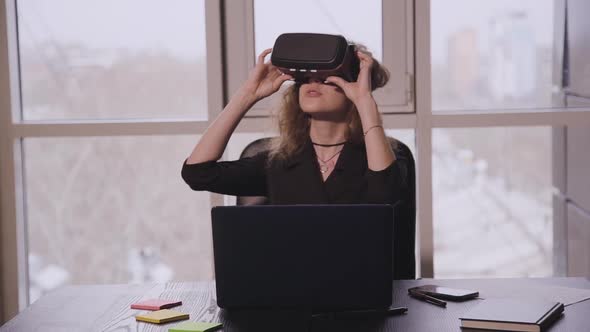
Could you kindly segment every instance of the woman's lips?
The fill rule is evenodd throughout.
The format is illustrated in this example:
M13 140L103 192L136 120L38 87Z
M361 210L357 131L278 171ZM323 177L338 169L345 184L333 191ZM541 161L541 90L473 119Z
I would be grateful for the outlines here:
M311 90L307 91L306 95L310 97L318 97L322 95L323 94L316 90Z

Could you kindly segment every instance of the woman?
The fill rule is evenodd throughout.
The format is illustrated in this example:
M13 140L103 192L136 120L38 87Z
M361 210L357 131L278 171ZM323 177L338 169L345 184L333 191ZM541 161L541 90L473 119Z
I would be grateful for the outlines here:
M262 51L248 78L218 117L206 131L183 166L182 177L193 190L205 190L225 194L243 196L267 196L270 204L341 204L372 203L395 204L406 187L402 174L404 166L398 162L384 131L381 117L371 91L386 84L389 76L387 70L368 54L356 47L356 52L360 62L360 70L356 82L348 82L339 77L332 76L323 81L312 79L306 82L298 82L286 91L279 115L279 136L268 151L249 158L225 162L217 162L221 157L231 135L242 118L256 102L278 91L283 82L293 79L290 75L283 74L265 59L272 49Z

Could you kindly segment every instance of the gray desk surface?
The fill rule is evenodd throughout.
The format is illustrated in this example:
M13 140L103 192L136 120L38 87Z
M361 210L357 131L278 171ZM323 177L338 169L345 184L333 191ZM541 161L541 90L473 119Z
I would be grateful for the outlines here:
M447 308L442 308L411 298L407 294L407 289L417 285L432 283L454 287L480 290L481 297L505 294L507 290L523 285L551 285L590 289L590 280L583 278L539 278L537 279L491 279L435 280L431 279L394 281L393 306L406 306L410 309L406 315L372 320L339 320L315 319L310 322L308 313L298 312L285 312L253 311L229 312L219 309L216 305L214 284L210 282L176 282L152 285L93 285L64 287L45 296L0 328L1 332L16 331L165 331L178 323L158 325L136 322L134 316L144 311L130 310L130 304L144 299L153 298L181 299L184 305L175 309L189 313L191 321L212 321L225 323L222 331L230 332L255 331L409 331L461 331L458 317L482 300L474 300L461 303L449 302ZM590 300L566 307L564 316L551 327L548 331L590 331Z

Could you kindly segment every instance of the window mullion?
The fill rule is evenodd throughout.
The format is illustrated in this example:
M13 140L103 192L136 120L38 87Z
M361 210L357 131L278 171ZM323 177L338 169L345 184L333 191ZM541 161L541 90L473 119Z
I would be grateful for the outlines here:
M432 118L431 85L430 42L430 0L415 0L415 40L416 50L415 54L416 68L416 106L417 120L416 133L417 155L417 170L416 174L417 182L417 243L420 261L420 270L418 274L422 277L433 277L433 208L432 185Z

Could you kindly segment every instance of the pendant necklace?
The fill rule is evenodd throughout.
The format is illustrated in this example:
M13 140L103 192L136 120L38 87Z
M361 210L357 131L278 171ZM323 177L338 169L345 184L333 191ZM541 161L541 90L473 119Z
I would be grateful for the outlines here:
M341 148L339 151L326 160L322 160L319 156L318 157L316 152L316 156L319 162L321 162L320 167L320 171L322 174L328 172L330 169L332 163L329 162L343 151L342 150Z

